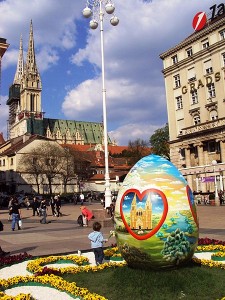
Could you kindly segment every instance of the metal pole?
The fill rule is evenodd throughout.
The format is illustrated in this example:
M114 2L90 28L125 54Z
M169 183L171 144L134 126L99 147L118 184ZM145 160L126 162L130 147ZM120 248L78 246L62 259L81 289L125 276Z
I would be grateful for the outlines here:
M100 14L99 12L100 20L100 26L101 46L101 52L102 72L102 90L103 110L103 118L104 136L104 140L105 160L105 208L109 207L111 203L111 197L110 182L109 171L108 150L108 142L107 125L107 121L106 102L106 98L105 77L105 73L104 52L104 44L103 25L103 21L104 13L102 9L102 0L100 0Z
M216 175L215 166L214 164L213 168L214 172L214 177L215 191L215 204L216 206L220 206L220 203L218 195L217 179Z

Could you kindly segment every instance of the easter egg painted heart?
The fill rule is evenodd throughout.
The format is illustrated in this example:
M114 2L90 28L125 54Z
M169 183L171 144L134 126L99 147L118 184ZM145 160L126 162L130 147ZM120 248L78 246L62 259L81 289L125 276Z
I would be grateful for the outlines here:
M130 189L126 191L123 195L121 199L120 208L121 217L123 221L125 227L130 234L135 238L139 240L145 240L149 238L155 234L161 227L165 220L168 212L168 203L166 197L163 192L157 189L148 189L142 192L136 189Z

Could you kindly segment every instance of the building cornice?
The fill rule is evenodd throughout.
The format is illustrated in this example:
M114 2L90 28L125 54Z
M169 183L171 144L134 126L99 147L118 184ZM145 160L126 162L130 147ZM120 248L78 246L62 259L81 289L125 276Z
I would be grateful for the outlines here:
M174 72L175 71L179 71L183 68L186 68L189 62L192 65L198 61L198 60L202 60L202 57L206 57L208 55L212 55L214 51L218 51L218 48L221 47L221 48L225 46L225 39L220 41L219 41L211 45L205 49L203 49L197 52L191 56L184 59L168 67L163 70L162 71L165 77Z
M194 42L202 38L206 38L206 36L210 33L223 26L224 26L224 16L216 22L215 23L211 23L199 32L195 32L192 34L187 38L175 46L164 52L159 56L162 60L169 56L190 45Z

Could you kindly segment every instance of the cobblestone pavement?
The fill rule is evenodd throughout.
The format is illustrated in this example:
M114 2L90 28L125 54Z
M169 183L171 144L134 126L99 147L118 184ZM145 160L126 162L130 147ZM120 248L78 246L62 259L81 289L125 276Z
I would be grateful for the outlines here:
M11 222L8 222L8 209L0 209L0 218L4 224L4 231L0 233L0 244L4 251L10 251L12 255L25 252L35 256L65 253L74 253L79 250L86 251L90 251L90 243L87 236L93 229L89 227L85 228L78 225L76 221L78 216L80 215L80 205L76 205L69 203L62 206L61 210L63 214L62 217L57 218L50 215L50 208L48 219L52 223L44 224L40 224L40 218L37 216L33 217L31 208L30 210L22 209L23 230L11 231ZM200 232L199 236L225 240L225 206L216 207L216 206L202 206L197 206L198 219L199 217ZM105 238L108 238L109 232L113 227L106 227L102 229L102 231ZM103 209L100 203L94 203L89 206L89 209ZM104 245L109 246L113 243L115 243L115 239L111 238L109 242Z
M37 256L64 253L74 253L80 250L90 250L90 243L87 236L93 229L90 227L80 227L77 223L77 219L80 214L80 205L75 205L71 203L67 204L63 204L61 208L62 216L60 217L52 217L50 206L48 209L48 215L47 220L51 223L45 224L40 224L40 217L34 216L32 209L27 210L26 208L22 208L22 218L23 226L22 230L17 230L17 227L14 232L11 229L11 222L8 221L8 209L0 209L0 218L4 225L4 231L0 233L0 245L4 251L10 251L12 255L14 254L26 252L32 255ZM90 205L86 205L90 210L95 209L104 209L100 203L95 203ZM109 232L113 227L106 227L101 230L105 238L108 238ZM104 245L109 246L112 244L110 243L115 243L115 239L111 238L109 242Z

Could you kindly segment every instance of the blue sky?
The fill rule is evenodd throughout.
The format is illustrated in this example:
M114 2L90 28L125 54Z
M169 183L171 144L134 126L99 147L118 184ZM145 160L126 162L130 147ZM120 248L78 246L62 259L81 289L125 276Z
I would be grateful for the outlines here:
M89 29L89 20L83 18L82 11L86 4L86 0L2 0L0 4L0 37L5 38L10 45L2 60L2 70L0 118L0 129L6 139L8 112L6 104L8 89L13 81L17 63L20 35L23 37L24 59L26 55L29 35L30 19L33 23L36 58L42 81L42 106L45 113L45 117L100 122L102 121L102 97L100 35L99 28L95 30ZM105 73L107 97L107 123L110 136L119 145L127 145L129 140L140 138L148 141L155 130L165 125L167 121L167 113L164 80L161 70L163 66L159 55L193 33L192 20L195 14L200 11L210 12L209 8L215 4L219 4L223 1L201 0L154 0L150 1L138 0L115 0L115 13L120 20L119 25L115 27L110 25L108 16L104 18Z

